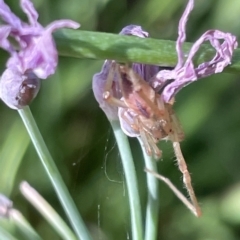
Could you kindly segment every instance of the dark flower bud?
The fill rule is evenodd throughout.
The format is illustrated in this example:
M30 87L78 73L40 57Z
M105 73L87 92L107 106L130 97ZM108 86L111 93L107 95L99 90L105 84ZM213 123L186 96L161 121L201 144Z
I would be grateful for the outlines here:
M0 97L4 103L13 109L18 109L22 108L27 105L34 99L38 92L40 88L40 81L38 77L31 71L33 70L26 70L24 74L23 75L15 70L11 69L6 69L4 72L0 81Z
M36 96L40 88L40 80L31 70L27 70L23 76L21 77L24 79L20 87L19 92L17 97L16 97L18 101L18 104L20 108L30 104L30 103Z

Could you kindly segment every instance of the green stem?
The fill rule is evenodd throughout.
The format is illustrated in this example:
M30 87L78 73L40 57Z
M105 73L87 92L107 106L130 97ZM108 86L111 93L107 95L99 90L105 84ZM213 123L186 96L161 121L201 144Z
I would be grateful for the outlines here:
M58 31L54 34L58 49L60 55L65 56L81 58L102 59L102 60L109 59L113 59L122 62L137 62L167 66L175 66L177 61L176 48L176 42L167 40L162 40L147 38L140 38L136 37L105 33L77 30L67 29L63 29ZM195 58L196 63L199 64L208 60L215 54L215 50L208 44L203 44L197 54ZM230 66L224 69L224 72L240 73L240 49L236 49ZM192 43L184 43L184 51L187 55L192 45Z
M159 205L160 207L159 200L159 182L157 178L150 173L146 172L147 178L148 199L147 204L146 214L145 235L145 240L155 240L157 239L158 227L158 223ZM157 172L157 164L156 160L151 157L147 155L142 141L140 137L138 139L140 143L142 150L145 162L145 167L154 171L155 172Z
M38 154L55 190L69 220L75 232L79 239L84 240L90 240L91 238L87 229L72 198L71 197L69 192L50 154L41 135L33 117L29 108L30 107L26 107L18 111L24 123L30 137Z
M19 211L15 209L11 209L9 212L9 216L12 221L13 221L15 225L22 234L24 236L25 240L42 240L42 239L38 234Z
M22 182L20 185L20 190L23 195L42 215L56 231L61 237L62 239L71 240L76 240L76 237L71 230L66 224L56 211L50 205L39 193L26 182Z
M143 240L142 221L140 201L138 188L137 181L136 173L133 160L127 136L123 133L120 126L119 121L112 121L111 123L117 143L118 147L121 157L124 171L127 185L129 200L131 216L132 232L132 239L135 240Z
M2 227L0 225L0 239L3 240L19 240L16 238L12 235L6 230Z

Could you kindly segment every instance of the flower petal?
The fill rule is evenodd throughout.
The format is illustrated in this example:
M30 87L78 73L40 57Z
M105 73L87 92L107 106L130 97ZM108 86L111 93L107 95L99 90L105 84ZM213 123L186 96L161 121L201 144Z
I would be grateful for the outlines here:
M188 18L189 14L193 8L194 2L193 0L189 0L185 10L179 23L178 34L178 38L176 44L176 48L178 56L178 62L176 66L173 70L164 70L159 72L154 79L151 80L152 87L158 91L163 88L162 96L165 102L170 102L173 97L184 87L190 83L202 78L206 77L210 75L222 72L225 67L231 63L231 61L234 49L236 49L238 44L235 36L229 33L225 33L221 31L217 30L209 30L202 35L192 46L186 60L184 60L184 54L182 46L186 38L186 25ZM204 41L209 41L212 46L216 51L215 55L210 61L202 63L196 67L194 66L193 59L196 53L199 49L202 43L206 42Z
M27 15L30 25L35 26L35 27L39 25L37 19L38 21L38 14L34 7L32 2L29 0L21 0L21 7L24 13Z
M0 0L0 16L4 22L5 22L11 26L12 27L16 29L20 29L22 26L21 20L12 12L6 3L2 0Z

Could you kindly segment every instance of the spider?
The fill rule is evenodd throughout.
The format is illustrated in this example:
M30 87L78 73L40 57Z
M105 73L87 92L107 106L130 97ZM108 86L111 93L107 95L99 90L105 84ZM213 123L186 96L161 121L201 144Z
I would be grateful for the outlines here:
M130 67L126 64L122 64L112 61L109 73L106 80L105 89L103 95L103 99L112 105L118 107L118 113L121 126L124 133L131 137L140 137L143 143L146 152L149 156L153 156L157 159L161 158L162 151L158 148L157 144L160 140L165 139L172 141L179 168L183 175L183 181L189 194L191 202L186 199L182 194L170 181L170 180L150 170L146 169L146 171L151 173L164 182L170 187L181 201L197 216L201 216L201 210L198 204L191 182L191 178L186 163L182 154L179 142L183 140L184 134L179 122L172 108L174 102L173 98L170 103L165 103L162 99L160 94L156 92L149 84ZM121 96L120 98L116 97L115 91L120 91Z

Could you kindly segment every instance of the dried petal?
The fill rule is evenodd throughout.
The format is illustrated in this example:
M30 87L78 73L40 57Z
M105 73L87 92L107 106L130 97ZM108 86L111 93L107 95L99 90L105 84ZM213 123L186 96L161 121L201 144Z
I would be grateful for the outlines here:
M129 25L125 27L124 27L119 34L121 35L125 35L136 36L142 38L144 38L149 37L149 33L143 30L141 26L135 25Z
M103 65L101 72L98 73L93 76L93 78L92 87L95 98L99 104L99 106L104 112L110 121L117 120L118 118L118 113L117 115L118 110L117 106L114 106L106 102L103 97L103 93L107 90L105 89L106 85L106 81L109 75L109 71L110 71L112 66L112 62L110 60L106 60ZM112 91L114 96L117 96L113 93L116 93L116 89L113 81Z
M202 35L193 45L190 51L187 56L187 58L184 62L184 54L182 46L186 38L186 23L188 19L189 14L193 8L194 4L194 0L189 0L187 6L179 23L178 34L179 34L176 45L176 48L178 56L178 62L176 66L173 70L164 70L159 72L153 80L152 78L151 85L157 90L162 89L163 84L171 80L164 88L162 94L164 101L168 102L175 96L177 92L190 83L202 78L206 77L210 75L222 72L225 67L231 63L231 61L234 49L236 49L238 44L235 36L229 33L225 33L218 30L209 30ZM212 46L216 51L216 53L212 60L203 63L195 67L193 61L194 56L200 47L203 42L209 41Z

